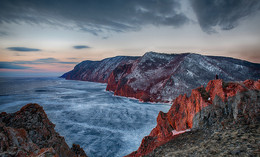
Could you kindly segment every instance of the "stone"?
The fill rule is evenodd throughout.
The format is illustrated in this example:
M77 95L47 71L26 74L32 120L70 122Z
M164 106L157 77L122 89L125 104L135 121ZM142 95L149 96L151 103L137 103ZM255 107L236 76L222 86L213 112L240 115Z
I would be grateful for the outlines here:
M215 126L216 129L222 128L223 131L233 127L235 122L237 126L242 125L247 127L251 125L259 124L260 98L260 86L258 86L260 80L257 81L247 80L243 82L237 82L225 83L220 79L210 81L209 82L206 88L200 87L193 89L189 98L187 95L181 95L175 99L170 109L167 113L159 112L157 119L157 125L148 136L144 138L138 150L128 155L129 156L142 156L147 155L160 146L165 144L170 141L174 141L179 135L175 136L171 132L178 131L184 131L191 128L196 129L203 129L207 130L207 128ZM237 137L240 131L236 130L234 133L227 132L211 134L212 138L211 143L217 144L220 140L223 144L230 141L231 137ZM248 135L244 134L241 138L246 140L250 139ZM211 98L209 102L208 96ZM235 154L239 153L235 150Z
M80 154L76 154L79 152L74 152L75 149L71 150L64 140L54 129L55 125L49 120L46 114L43 109L43 107L37 104L27 104L18 111L17 112L8 114L3 111L0 115L0 140L1 138L0 152L1 156L56 156L56 157L60 156L64 157L79 156L85 157L86 155L83 149L79 147L79 145L76 146L77 150L79 150Z

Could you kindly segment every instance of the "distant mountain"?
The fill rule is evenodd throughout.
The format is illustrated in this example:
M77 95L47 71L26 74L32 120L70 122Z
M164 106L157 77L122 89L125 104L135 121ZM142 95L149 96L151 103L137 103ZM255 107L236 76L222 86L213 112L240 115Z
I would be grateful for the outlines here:
M153 129L149 135L144 137L140 146L137 151L132 152L128 157L136 157L148 155L151 156L213 156L211 155L224 156L236 155L243 156L255 156L259 149L256 141L250 140L257 138L259 128L260 90L260 81L247 80L243 82L225 82L220 79L209 81L207 88L201 87L192 90L190 98L185 94L177 97L174 101L170 109L167 113L159 112L157 119L157 126ZM184 133L180 138L178 134L181 134Z
M106 83L108 78L111 73L117 66L121 64L130 62L135 60L140 57L122 56L115 56L117 57L107 58L100 61L93 61L87 60L80 63L75 66L73 70L66 73L61 76L63 78L71 80L79 80L86 81L97 82Z
M108 80L107 90L115 92L115 95L119 95L138 98L142 101L170 102L180 94L186 93L190 94L190 90L206 83L210 80L215 78L216 74L222 79L226 81L243 81L247 79L251 79L256 80L260 78L260 64L251 63L246 61L225 57L205 56L191 53L177 54L164 54L152 52L148 52L142 57L131 63L120 65L113 71Z
M75 67L72 71L65 73L62 77L68 79L89 81L107 83L107 90L112 91L117 95L136 98L142 101L165 102L170 102L180 94L186 93L190 94L190 90L206 83L217 75L222 79L226 81L243 81L247 79L256 80L260 78L260 64L252 63L245 61L228 57L206 56L192 53L174 54L165 54L153 52L148 52L141 57L133 57L121 56L105 59L101 61L84 61L77 65Z

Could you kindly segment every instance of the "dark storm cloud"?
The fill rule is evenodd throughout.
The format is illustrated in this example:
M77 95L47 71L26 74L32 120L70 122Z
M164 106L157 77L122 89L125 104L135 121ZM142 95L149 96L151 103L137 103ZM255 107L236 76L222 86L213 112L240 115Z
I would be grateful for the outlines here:
M18 65L12 62L0 62L0 69L30 69L31 67L24 66Z
M54 63L65 64L77 64L77 62L67 62L61 61L57 59L53 58L41 58L43 59L39 59L31 61L15 61L11 63L18 64L50 64Z
M20 51L24 52L37 51L41 51L41 49L30 48L24 47L9 47L6 49L13 51Z
M91 47L84 45L83 45L77 45L72 47L75 49L86 49Z
M157 0L129 0L125 1L119 0L65 0L61 1L57 0L39 0L35 1L27 0L0 0L0 23L18 23L23 22L35 24L48 24L66 27L75 29L76 28L80 30L89 32L95 35L102 33L111 31L116 32L132 31L139 30L143 25L150 24L158 26L161 25L172 26L177 27L182 25L189 21L187 17L180 11L180 2L176 0L165 0L161 1Z
M214 26L218 26L223 30L228 30L232 29L238 25L240 20L249 15L259 10L260 10L260 1L258 0L191 0L191 4L196 15L198 19L198 21L203 31L210 33L215 32Z

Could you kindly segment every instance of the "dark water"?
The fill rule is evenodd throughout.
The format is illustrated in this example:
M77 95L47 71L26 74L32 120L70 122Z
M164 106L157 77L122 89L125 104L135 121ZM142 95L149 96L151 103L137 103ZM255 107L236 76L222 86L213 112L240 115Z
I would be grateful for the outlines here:
M45 111L52 122L56 125L55 130L65 137L67 143L71 146L72 143L76 143L81 145L89 156L95 157L98 156L121 156L126 155L137 149L139 146L143 137L149 134L152 129L156 124L156 118L160 110L166 112L170 107L169 105L159 104L140 103L136 100L114 96L112 93L105 91L106 84L78 81L65 80L57 78L0 78L0 112L15 112L28 103L37 103L43 106Z

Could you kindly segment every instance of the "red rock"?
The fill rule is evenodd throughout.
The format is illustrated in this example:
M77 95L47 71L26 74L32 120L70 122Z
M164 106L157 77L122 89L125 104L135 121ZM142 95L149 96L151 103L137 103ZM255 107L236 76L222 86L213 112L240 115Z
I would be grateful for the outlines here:
M226 83L219 79L217 80L213 80L209 82L206 88L202 87L197 88L192 90L190 98L185 95L181 95L175 99L171 107L167 113L160 112L157 118L157 126L152 130L150 134L143 139L141 144L138 150L126 156L130 157L135 156L135 157L140 156L147 155L157 147L175 138L174 137L173 132L180 131L184 131L193 127L193 119L195 115L207 106L212 104L213 101L217 96L224 102L228 100L228 98L235 96L238 92L244 92L248 90L260 90L259 81L247 80L241 83L235 82ZM250 108L244 104L245 103L240 102L237 107L240 113L246 117L253 117L250 119L255 119L254 117L258 117L259 108L254 109L254 111L250 111Z
M257 81L249 80L245 80L243 83L247 88L252 89L260 89L260 79Z
M209 93L211 100L215 100L214 99L217 94L224 102L225 98L225 94L223 88L223 81L219 79L218 80L214 80L210 81L209 82L206 88L206 91Z

